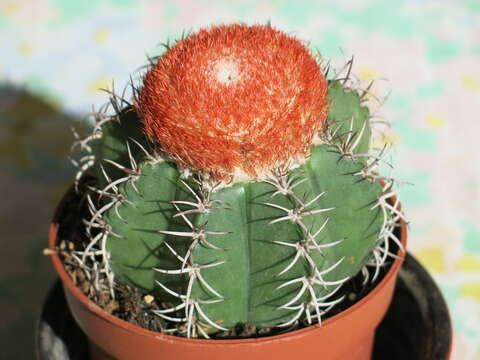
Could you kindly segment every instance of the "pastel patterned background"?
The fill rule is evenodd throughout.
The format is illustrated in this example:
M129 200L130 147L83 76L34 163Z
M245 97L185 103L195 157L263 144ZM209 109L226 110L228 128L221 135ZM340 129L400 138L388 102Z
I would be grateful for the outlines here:
M65 156L72 138L69 126L82 121L93 105L99 107L106 99L106 95L97 89L111 87L113 78L116 89L122 89L131 74L145 62L145 54L159 54L158 43L179 38L184 30L189 31L211 23L238 21L250 23L267 22L304 40L338 65L355 55L354 73L362 80L375 79L374 96L390 95L377 116L392 121L392 128L376 141L395 145L390 157L395 166L394 176L414 184L401 187L401 200L411 222L410 249L431 272L440 285L451 309L455 331L453 359L480 360L480 156L478 136L480 129L480 2L471 0L402 1L392 0L327 1L247 0L176 0L98 0L0 0L0 187L2 194L0 205L1 254L0 269L0 359L28 359L33 357L32 342L34 324L45 295L54 278L48 259L42 256L49 221L56 203L71 181L73 171Z

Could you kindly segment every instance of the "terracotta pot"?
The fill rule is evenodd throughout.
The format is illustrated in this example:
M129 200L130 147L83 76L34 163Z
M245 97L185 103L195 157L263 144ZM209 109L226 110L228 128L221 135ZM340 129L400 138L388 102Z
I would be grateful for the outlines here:
M53 264L62 282L68 304L75 320L91 341L92 359L112 358L119 359L142 359L209 360L226 359L230 360L261 359L289 360L301 357L326 360L335 359L365 360L371 357L372 346L376 328L384 316L390 304L398 272L404 259L396 259L388 272L376 287L365 297L346 310L324 321L321 326L316 325L279 335L254 339L216 340L190 339L160 334L133 325L109 314L87 298L75 285L65 270L60 259L55 253L52 257ZM66 205L66 196L60 204L50 228L49 247L55 250L57 242L57 236L60 224L58 220ZM400 230L400 239L405 248L407 239L407 226L402 226Z

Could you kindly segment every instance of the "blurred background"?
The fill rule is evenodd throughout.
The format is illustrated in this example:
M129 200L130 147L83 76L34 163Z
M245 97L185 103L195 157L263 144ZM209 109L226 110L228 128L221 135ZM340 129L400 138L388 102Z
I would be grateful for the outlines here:
M391 121L392 127L377 139L377 145L394 144L389 158L395 167L393 176L413 184L401 186L400 197L411 224L409 248L431 272L443 291L451 310L454 328L453 360L480 360L480 156L478 136L480 132L480 2L473 0L387 0L288 1L284 0L179 0L175 1L159 0L0 0L0 188L3 194L0 201L1 260L0 265L0 359L33 359L33 335L36 319L47 292L55 279L49 259L41 255L46 244L49 222L56 204L71 182L74 171L67 158L72 138L70 126L84 122L87 113L107 101L107 95L97 89L115 87L118 92L146 61L146 55L153 56L162 52L159 43L179 39L184 33L209 24L242 21L250 24L271 22L273 26L304 40L339 67L354 55L353 73L362 81L375 80L371 96L373 102L387 98L376 114L378 119Z

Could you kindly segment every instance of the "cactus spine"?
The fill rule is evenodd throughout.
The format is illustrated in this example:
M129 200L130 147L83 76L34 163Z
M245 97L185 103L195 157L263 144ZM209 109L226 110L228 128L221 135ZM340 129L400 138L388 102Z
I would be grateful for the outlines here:
M89 244L82 253L81 264L89 258L100 260L99 271L107 276L112 292L114 281L134 286L172 306L155 311L157 315L176 325L171 331L189 337L203 336L244 323L263 328L320 322L325 313L341 300L340 289L343 283L360 272L368 274L367 265L375 265L374 278L389 254L389 238L397 241L392 232L401 215L387 200L394 195L391 180L385 178L381 186L376 171L380 158L368 154L371 132L369 111L358 92L345 86L345 82L333 79L327 83L319 65L300 42L266 26L231 25L214 27L182 40L169 50L148 73L132 105L111 95L115 115L99 117L91 136L75 143L89 153L79 161L79 177L88 170L96 176L96 183L87 195L91 217L85 221ZM267 66L251 59L253 49L244 50L234 40L239 38L277 46ZM249 61L267 72L250 77L255 89L263 93L260 98L244 92L252 66ZM230 92L244 98L234 106L218 94ZM208 97L199 99L184 97L204 87ZM214 66L198 73L192 66L203 62ZM218 55L217 42L223 47L222 57L212 62L210 57ZM202 41L210 41L212 49L197 50ZM282 71L276 88L270 81ZM219 84L209 85L212 73ZM185 57L192 46L198 52ZM243 103L248 99L257 106ZM288 52L282 58L278 51ZM211 110L205 107L218 104Z

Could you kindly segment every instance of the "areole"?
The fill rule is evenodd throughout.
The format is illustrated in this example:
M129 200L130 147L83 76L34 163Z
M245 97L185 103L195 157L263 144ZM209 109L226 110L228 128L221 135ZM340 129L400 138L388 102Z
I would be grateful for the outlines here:
M90 300L75 285L66 271L57 253L52 255L53 264L62 282L69 307L76 321L92 343L92 357L98 359L104 358L129 359L179 359L212 360L229 358L229 360L266 359L290 360L296 357L320 358L324 360L333 359L360 359L365 360L370 358L375 330L385 314L391 301L398 271L403 261L402 257L396 258L388 272L376 287L365 297L346 310L322 322L321 326L316 325L275 336L251 339L215 340L191 339L161 334L138 327L109 314ZM58 231L61 225L59 219L67 204L66 195L58 207L50 227L49 244L50 249L56 249ZM400 231L401 243L405 248L407 240L407 228L403 222ZM392 198L394 204L396 199Z

